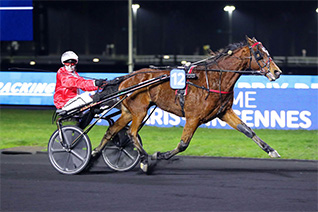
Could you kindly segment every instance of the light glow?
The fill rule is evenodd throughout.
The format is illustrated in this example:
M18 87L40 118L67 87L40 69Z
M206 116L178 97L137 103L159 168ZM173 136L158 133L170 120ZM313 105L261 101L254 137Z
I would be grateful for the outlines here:
M97 63L101 60L98 58L93 58L93 62L96 63Z

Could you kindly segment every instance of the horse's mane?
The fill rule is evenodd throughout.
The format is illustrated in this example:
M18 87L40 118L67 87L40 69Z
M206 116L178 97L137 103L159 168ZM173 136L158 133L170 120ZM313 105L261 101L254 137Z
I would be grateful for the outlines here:
M241 42L230 44L224 48L219 49L210 59L214 61L212 62L216 61L221 58L229 54L227 53L230 51L234 52L235 50L243 47L247 45L246 41L243 41Z

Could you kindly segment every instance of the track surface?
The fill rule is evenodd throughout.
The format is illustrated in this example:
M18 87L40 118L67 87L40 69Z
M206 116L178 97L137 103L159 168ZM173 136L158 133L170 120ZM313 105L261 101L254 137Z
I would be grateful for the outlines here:
M317 183L318 179L317 170L318 161L299 161L244 159L188 157L176 157L168 161L160 162L152 175L142 174L137 168L128 172L120 173L111 171L100 161L87 173L69 176L60 174L50 165L47 154L41 154L15 155L0 154L1 164L1 211L317 211Z

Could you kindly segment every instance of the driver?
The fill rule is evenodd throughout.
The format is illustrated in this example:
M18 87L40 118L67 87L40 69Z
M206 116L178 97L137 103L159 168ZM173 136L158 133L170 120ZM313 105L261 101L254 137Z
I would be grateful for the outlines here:
M61 61L64 66L59 69L56 76L56 84L54 98L54 104L56 108L68 111L86 104L93 102L93 96L91 97L88 92L85 92L79 95L79 89L84 91L95 91L106 82L102 79L92 80L87 80L80 76L76 71L76 65L78 62L78 56L72 51L68 51L63 53L61 57ZM90 113L85 116L81 119L87 119L84 123L80 124L80 128L85 128L89 124L95 114Z

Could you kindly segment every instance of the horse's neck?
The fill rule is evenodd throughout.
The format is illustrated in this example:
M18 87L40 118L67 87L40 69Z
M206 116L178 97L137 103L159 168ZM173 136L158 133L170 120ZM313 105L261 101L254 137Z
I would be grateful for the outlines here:
M242 71L247 69L248 67L248 55L246 55L245 47L243 47L243 48L239 50L234 54L231 56L224 56L226 57L220 59L212 68L214 69L225 70L231 70ZM218 75L222 74L221 79L221 89L225 91L229 91L234 89L234 86L237 81L241 75L242 74L230 72L220 72ZM210 72L210 76L215 78L215 74L211 73Z
M245 70L248 68L249 54L248 56L249 51L247 46L245 46L241 48L234 51L236 52L231 55L227 56L226 56L221 59L218 60L216 64L221 68L225 70L238 70L240 71Z

